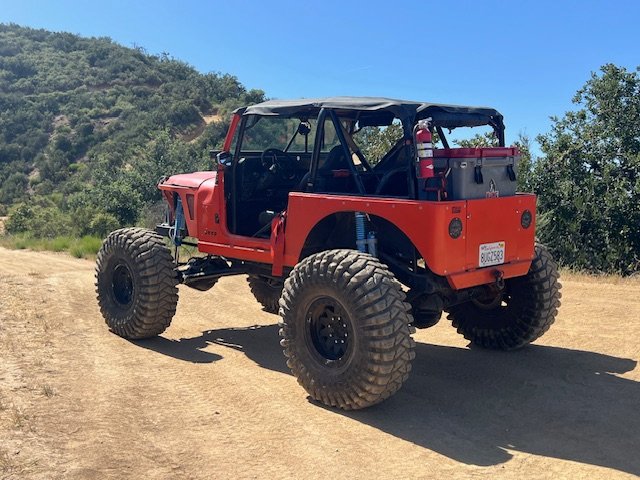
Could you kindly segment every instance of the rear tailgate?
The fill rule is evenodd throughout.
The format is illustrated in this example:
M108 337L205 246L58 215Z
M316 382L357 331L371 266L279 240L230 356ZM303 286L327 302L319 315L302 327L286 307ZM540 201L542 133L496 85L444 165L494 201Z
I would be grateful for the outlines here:
M486 283L495 279L496 272L500 272L506 278L526 274L534 254L535 230L535 195L527 194L518 194L514 196L474 200L467 200L467 207L465 261L465 272L452 275L448 281L456 288L463 288L476 284ZM524 229L521 223L522 215L526 209L531 213L531 225Z

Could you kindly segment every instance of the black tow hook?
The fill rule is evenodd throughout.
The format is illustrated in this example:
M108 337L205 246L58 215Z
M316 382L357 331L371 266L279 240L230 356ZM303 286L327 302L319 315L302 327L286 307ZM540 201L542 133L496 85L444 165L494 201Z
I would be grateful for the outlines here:
M497 269L493 271L496 280L496 284L497 288L501 290L504 289L505 285L504 276L504 272Z

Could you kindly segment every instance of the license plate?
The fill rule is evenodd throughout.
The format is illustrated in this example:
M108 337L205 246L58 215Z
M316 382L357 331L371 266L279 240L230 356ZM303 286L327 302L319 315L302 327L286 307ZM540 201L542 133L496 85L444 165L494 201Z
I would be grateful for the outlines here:
M505 259L505 242L497 242L493 243L481 244L479 247L479 267L485 267L504 263Z

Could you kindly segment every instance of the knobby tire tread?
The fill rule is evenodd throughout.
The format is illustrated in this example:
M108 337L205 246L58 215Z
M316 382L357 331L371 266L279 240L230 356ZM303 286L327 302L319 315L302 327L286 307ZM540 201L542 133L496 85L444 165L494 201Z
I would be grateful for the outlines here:
M329 250L307 257L295 267L286 281L279 304L281 345L287 358L287 364L300 383L313 399L328 405L348 410L361 409L383 401L398 391L408 377L415 354L415 343L410 335L415 331L411 326L410 305L404 301L405 295L392 273L377 258L352 250ZM315 288L331 288L332 284L340 301L346 304L352 315L352 322L358 331L353 364L337 380L328 372L319 372L318 365L310 366L308 354L300 349L309 348L299 341L298 330L304 327L305 318L300 318L298 304L306 292Z
M124 228L112 232L105 240L97 256L96 267L96 291L99 307L107 325L115 334L128 339L141 339L157 336L168 328L175 313L178 299L177 279L175 274L173 258L162 237L151 230L136 228ZM134 293L131 307L127 309L120 308L109 294L110 271L114 254L124 258L128 265L134 281Z
M520 304L519 310L501 309L486 311L470 302L450 308L448 317L457 331L474 344L487 349L506 350L514 350L525 346L539 338L546 333L554 322L561 303L561 285L559 281L558 266L546 248L540 244L535 244L535 255L528 273L525 277L511 280L513 287L512 297Z

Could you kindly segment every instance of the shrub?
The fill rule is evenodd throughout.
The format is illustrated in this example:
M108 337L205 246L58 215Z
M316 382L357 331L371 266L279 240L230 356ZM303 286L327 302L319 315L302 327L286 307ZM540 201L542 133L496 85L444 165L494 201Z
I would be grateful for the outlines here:
M6 233L18 233L27 231L34 214L30 205L20 203L12 208L9 212L9 216L5 224Z
M109 233L116 229L120 226L118 220L112 215L108 213L98 213L94 217L89 224L89 234L97 236L101 238L105 238Z
M7 233L13 233L28 232L37 238L51 238L62 235L68 235L71 230L71 222L69 217L54 206L42 206L37 204L31 205L21 203L11 210L5 226Z
M7 179L3 181L0 190L0 201L10 203L15 199L19 199L25 195L28 184L28 178L24 173L17 172L10 175Z

